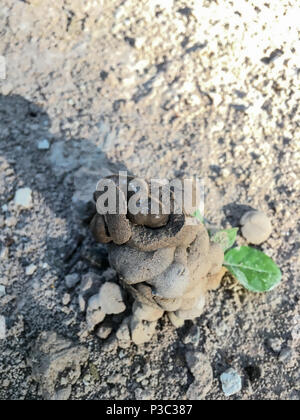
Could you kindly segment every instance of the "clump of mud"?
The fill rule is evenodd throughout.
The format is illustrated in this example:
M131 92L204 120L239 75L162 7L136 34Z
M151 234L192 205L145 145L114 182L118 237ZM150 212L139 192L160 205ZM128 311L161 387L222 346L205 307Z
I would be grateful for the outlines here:
M132 341L138 345L150 340L155 332L157 322L165 313L176 328L183 326L185 320L191 320L200 316L204 312L206 292L218 288L224 274L223 264L224 254L221 245L211 242L205 226L190 216L185 207L180 214L175 214L176 200L173 190L170 194L170 214L164 214L164 202L160 196L156 214L146 214L144 205L138 214L103 214L96 213L91 223L91 230L96 241L107 245L110 265L117 272L119 285L109 281L101 286L99 292L90 298L87 311L87 320L91 329L102 322L107 314L117 314L125 311L124 295L123 290L127 289L133 298L131 315L122 321L116 335L120 345L124 346ZM130 192L123 194L120 182L115 176L109 177L115 184L120 193L118 197L128 203ZM150 208L151 189L149 185L149 201L145 206ZM95 200L101 199L101 192L96 191Z

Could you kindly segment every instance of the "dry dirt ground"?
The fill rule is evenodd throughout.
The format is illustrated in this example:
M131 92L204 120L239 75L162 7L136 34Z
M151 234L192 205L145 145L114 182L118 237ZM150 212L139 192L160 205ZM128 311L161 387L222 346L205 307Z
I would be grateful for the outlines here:
M264 210L273 219L273 235L261 248L278 263L283 273L282 285L265 295L244 292L229 280L210 295L204 315L195 322L197 334L190 321L177 331L164 319L152 341L144 346L118 349L113 340L103 341L92 335L80 341L89 352L89 361L83 365L80 376L66 392L71 399L184 399L188 397L224 400L219 375L232 366L242 378L242 390L231 399L300 399L299 337L299 193L300 125L299 112L300 86L299 1L219 0L106 0L90 1L68 0L1 0L0 21L0 55L6 60L6 79L0 80L0 283L0 314L5 338L0 340L0 399L41 399L44 395L31 369L32 349L41 331L54 331L78 345L84 318L79 309L77 289L67 290L64 277L72 272L80 277L102 272L107 263L104 248L95 248L85 223L82 204L94 186L94 181L114 162L123 162L135 175L173 178L196 175L206 178L206 218L222 226L234 226L248 207ZM213 372L213 378L203 388L201 368L196 380L188 367L186 355L188 351L204 354ZM14 201L16 190L25 186L32 190L33 206L27 210L17 208ZM39 150L38 142L46 138L50 144L50 150ZM86 255L98 252L98 268ZM57 377L63 387L69 386L67 377ZM191 388L194 380L200 385Z

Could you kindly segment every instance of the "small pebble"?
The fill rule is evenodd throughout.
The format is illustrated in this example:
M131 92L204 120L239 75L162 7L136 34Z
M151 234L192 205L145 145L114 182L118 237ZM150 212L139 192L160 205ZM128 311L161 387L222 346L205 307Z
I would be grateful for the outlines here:
M241 219L240 223L242 227L242 233L245 239L250 243L255 245L259 245L268 239L272 232L272 226L270 220L267 215L260 211L250 211L245 213Z
M94 311L88 310L86 316L86 320L89 332L90 331L91 331L99 324L103 321L105 317L105 313L100 309Z
M241 391L242 387L242 383L241 378L237 372L232 368L231 368L224 372L220 377L222 385L222 389L224 393L226 396L230 396L235 394Z
M65 277L65 282L68 289L72 289L73 288L79 283L80 279L79 275L76 273L72 274L70 274Z
M2 285L0 285L0 297L1 297L5 296L6 292L6 290L4 286Z
M9 254L9 250L8 247L1 247L0 250L0 260L3 260L7 258Z
M27 266L25 271L27 276L29 276L33 275L37 268L34 264L30 264L32 265Z
M99 299L99 295L97 294L90 297L90 299L88 301L88 310L92 311L97 310L100 308Z
M116 331L116 336L119 341L129 341L130 343L130 337L129 322L130 322L129 318L125 318L119 328L117 332Z
M126 352L122 350L119 352L119 358L122 359L126 356Z
M6 226L11 228L15 227L18 221L16 217L12 216L12 217L7 218L5 221Z
M283 363L285 363L289 361L291 359L292 355L292 351L289 347L285 347L280 353L278 360Z
M78 301L79 307L81 312L84 312L86 308L86 304L85 300L81 294L78 297Z
M21 207L25 209L30 209L32 206L32 190L29 188L22 188L17 190L15 196L14 200L15 204L17 207Z
M292 335L293 344L296 345L300 342L300 316L295 316L293 322L294 324L291 335Z
M62 301L64 306L68 305L69 304L71 300L71 296L67 293L65 293L63 297L63 300Z
M66 401L70 398L72 390L72 389L71 385L66 386L68 387L62 388L56 392L55 396L55 400L58 401Z
M4 388L8 388L10 385L11 384L9 380L7 379L6 378L3 382L3 386Z
M143 388L139 388L134 391L135 393L135 398L138 400L149 400L153 399L153 396L150 391L142 389Z
M96 334L99 338L104 339L108 338L108 337L111 333L112 332L112 328L108 326L100 326L96 332Z
M46 139L44 139L39 141L37 146L38 148L38 150L49 150L50 148L50 144L48 140Z
M126 307L123 300L122 293L120 286L114 283L110 282L105 282L102 286L99 292L99 305L104 313L109 314L117 314L121 313L125 311Z
M4 340L6 337L6 321L5 317L1 315L0 318L0 340Z
M226 168L224 170L223 168L222 174L223 178L228 178L231 172Z
M268 339L268 344L272 351L274 351L276 353L280 353L282 346L282 340L281 340L278 338Z

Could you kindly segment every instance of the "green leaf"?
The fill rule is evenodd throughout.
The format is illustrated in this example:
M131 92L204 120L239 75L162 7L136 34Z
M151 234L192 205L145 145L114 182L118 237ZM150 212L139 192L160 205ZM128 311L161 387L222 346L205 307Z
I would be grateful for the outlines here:
M230 248L232 247L235 242L238 230L238 228L230 228L232 229L227 229L221 230L215 233L211 236L211 241L214 242L219 243L222 247L224 251L224 252Z
M272 290L280 283L282 275L280 270L273 260L262 252L254 248L243 246L229 250L225 255L225 262L224 264L227 268L245 288L253 292L264 292Z
M192 215L192 217L194 217L200 221L202 223L204 223L204 218L201 214L199 209L195 211Z

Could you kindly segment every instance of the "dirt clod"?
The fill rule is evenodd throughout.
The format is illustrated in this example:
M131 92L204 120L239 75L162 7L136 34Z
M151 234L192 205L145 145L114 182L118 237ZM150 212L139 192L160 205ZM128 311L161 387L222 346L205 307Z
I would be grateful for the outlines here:
M242 226L242 233L246 240L250 243L257 245L259 245L268 239L272 232L272 226L270 220L263 212L259 211L252 211L245 213L240 222Z

